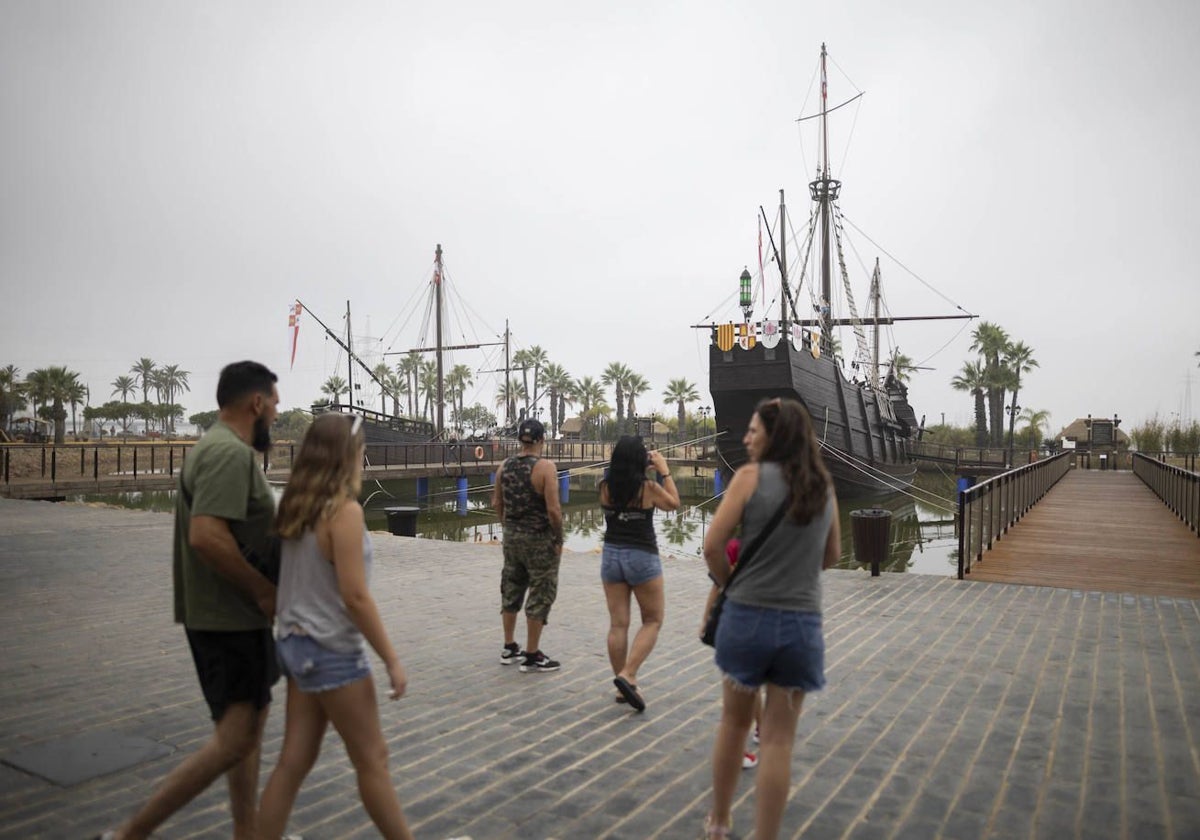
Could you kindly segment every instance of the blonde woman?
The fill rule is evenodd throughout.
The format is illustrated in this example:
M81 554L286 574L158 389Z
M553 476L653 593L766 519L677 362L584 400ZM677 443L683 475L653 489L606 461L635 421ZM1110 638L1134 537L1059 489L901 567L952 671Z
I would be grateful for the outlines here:
M314 420L301 445L279 507L275 525L284 543L277 603L277 652L287 683L285 735L279 761L263 793L259 818L260 837L280 838L300 786L316 761L327 724L331 723L342 739L356 772L362 802L382 838L412 840L390 775L387 746L381 728L374 685L364 643L369 644L384 662L393 701L405 694L407 676L390 642L368 587L373 552L359 501L364 444L360 417L325 413Z

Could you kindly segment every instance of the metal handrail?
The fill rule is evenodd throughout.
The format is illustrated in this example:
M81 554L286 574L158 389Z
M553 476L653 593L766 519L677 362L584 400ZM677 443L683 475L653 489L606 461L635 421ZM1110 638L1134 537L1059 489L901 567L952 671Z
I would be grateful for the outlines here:
M1135 453L1133 460L1133 472L1140 479L1194 532L1200 537L1200 473L1167 464L1141 453Z
M1072 453L1068 451L1000 474L959 492L957 519L959 538L958 563L958 577L961 581L970 572L974 562L981 562L983 551L987 550L1067 473L1072 466Z

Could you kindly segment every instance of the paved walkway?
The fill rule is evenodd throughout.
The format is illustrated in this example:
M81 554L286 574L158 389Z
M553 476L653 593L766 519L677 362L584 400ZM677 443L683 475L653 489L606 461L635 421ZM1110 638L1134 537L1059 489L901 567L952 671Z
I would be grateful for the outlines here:
M797 740L784 836L820 838L1192 838L1200 836L1200 601L957 581L942 577L833 571L825 576L829 686L807 700ZM698 835L710 784L709 757L720 692L709 652L693 639L707 585L698 560L667 560L668 624L640 680L650 708L641 716L613 703L604 645L606 619L593 554L568 555L545 648L565 663L558 675L524 675L498 664L497 547L376 536L376 595L411 676L410 694L383 711L399 792L419 838L690 838ZM170 621L170 517L159 514L0 499L0 626L6 655L0 660L0 838L83 838L115 822L142 800L179 758L205 740L210 729L181 633ZM169 745L171 754L76 784L61 787L7 765L20 750L87 733L119 733ZM352 769L332 739L300 795L290 828L316 840L375 836L357 798ZM218 785L166 824L159 837L228 838L226 792ZM746 833L752 820L754 771L745 771L734 824ZM268 724L263 773L274 765L282 733L277 712Z

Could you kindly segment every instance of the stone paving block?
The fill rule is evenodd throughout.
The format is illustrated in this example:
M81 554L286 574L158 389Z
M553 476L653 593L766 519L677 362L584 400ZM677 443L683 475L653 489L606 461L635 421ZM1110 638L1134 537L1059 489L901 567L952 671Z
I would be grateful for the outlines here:
M809 697L801 720L783 836L871 835L885 827L915 836L1010 836L1014 826L1043 837L1074 834L1076 812L1081 833L1171 827L1178 838L1198 834L1195 697L1200 696L1200 611L1196 603L894 575L873 579L851 571L826 575L827 691ZM559 599L544 645L566 665L558 675L521 675L498 664L499 624L494 601L500 563L496 547L404 540L376 534L376 599L413 679L408 698L380 706L398 788L419 836L527 837L531 818L570 829L542 837L692 837L707 811L712 736L721 710L712 654L692 637L708 584L697 560L665 559L669 620L641 679L651 709L639 716L615 708L603 641L607 623L593 555L564 561ZM0 752L72 732L117 728L193 751L211 732L179 630L170 623L169 516L0 500L0 630L19 654L0 664ZM84 836L128 813L176 762L167 759L62 791L0 772L0 836ZM300 796L291 828L316 838L373 837L341 747L330 743ZM164 826L162 837L228 837L227 797L218 785ZM282 703L269 720L264 750L264 782L281 745ZM746 774L735 803L735 824L748 833L753 815L752 774ZM545 796L533 812L509 792L533 787ZM96 661L106 665L96 678L81 678ZM430 627L454 645L430 643ZM24 834L10 831L13 817L22 819Z

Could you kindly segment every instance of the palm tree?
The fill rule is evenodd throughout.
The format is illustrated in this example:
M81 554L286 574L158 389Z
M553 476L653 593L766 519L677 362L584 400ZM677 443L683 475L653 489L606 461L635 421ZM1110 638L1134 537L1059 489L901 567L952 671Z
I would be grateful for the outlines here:
M686 427L686 404L700 400L700 396L694 384L689 382L685 378L671 379L663 392L664 404L676 403L677 417L679 431L681 438Z
M35 380L43 401L51 403L50 416L54 423L54 444L63 444L65 440L66 403L70 401L75 388L79 385L79 374L60 366L42 369L32 372L26 381Z
M1033 357L1033 350L1021 341L1009 343L1006 349L1003 364L1012 377L1012 392L1010 405L1017 406L1022 374L1030 372L1040 364ZM1015 411L1009 410L1009 445L1011 450L1015 417Z
M131 367L131 371L134 375L135 381L139 382L143 395L143 402L148 402L148 391L153 383L153 376L156 370L156 365L154 361L147 357L142 357Z
M165 393L165 403L175 405L177 394L181 394L189 390L189 380L190 372L183 370L176 364L172 364L162 367L158 372L158 379ZM174 431L174 423L175 415L168 415L167 419L170 431Z
M339 402L340 395L348 391L348 386L346 380L339 376L335 375L327 379L321 388L321 393L330 397L330 402L335 404Z
M585 376L574 383L574 393L580 407L580 418L586 424L597 415L592 414L595 406L603 404L604 396L604 391L602 383L589 376Z
M533 406L536 409L542 395L539 389L541 374L549 361L547 352L538 345L533 345L526 350L526 359L527 365L533 368L533 390L531 395Z
M72 432L74 436L78 436L76 411L79 405L83 404L87 398L87 387L81 382L76 379L72 385L65 391L65 397L71 408L71 418Z
M48 370L43 368L32 371L26 376L23 388L32 404L34 417L41 417L42 409L50 399L49 394L50 388Z
M439 387L436 362L432 360L422 360L419 367L417 380L419 389L418 397L424 399L423 410L421 416L433 422L436 416L435 400L439 397L438 391Z
M498 408L503 408L506 415L505 419L506 425L511 425L513 417L516 413L516 402L525 398L524 387L520 381L514 378L505 383L501 382L497 390L495 403Z
M421 353L415 351L411 351L403 356L396 366L396 373L403 377L408 385L406 389L409 399L409 416L415 417L417 412L417 406L416 402L419 397L419 376L422 359Z
M128 403L128 397L136 391L136 382L134 378L129 376L119 375L111 384L114 389L110 395L120 395L121 403ZM121 417L123 432L128 432L129 411L125 411Z
M400 402L400 395L409 393L409 389L407 377L402 376L396 371L389 371L386 376L382 380L385 384L386 392L392 396L392 415L397 416L401 415Z
M456 364L446 376L446 384L448 393L455 415L457 425L461 425L464 408L465 389L473 383L473 373L470 367L464 364Z
M391 370L388 364L384 362L380 362L373 367L371 372L380 385L381 391L380 397L381 401L380 413L387 414L387 397L389 396L388 381L391 374Z
M983 365L978 362L965 362L962 371L951 380L951 384L954 389L968 392L975 398L976 445L982 447L987 445L988 435L984 391L986 380Z
M1001 359L1009 344L1009 336L999 325L984 321L973 332L971 349L977 351L982 356L985 379L983 386L987 394L988 419L991 431L991 445L998 447L1003 447L1003 408L1005 401L1005 391L1010 381L1004 372Z
M902 385L907 385L911 377L912 372L916 370L916 366L913 360L906 355L897 351L893 356L891 362L891 375Z
M565 402L568 398L572 384L571 377L563 367L555 363L547 363L542 372L542 377L548 391L550 403L551 437L556 437L565 415Z
M637 412L636 403L637 397L647 392L651 388L648 380L640 374L631 371L626 383L627 414L631 417L636 416Z
M20 370L13 365L10 364L0 369L0 429L7 429L15 412L25 405L24 395L25 391L24 386L20 381Z
M1029 447L1032 451L1037 448L1043 438L1042 427L1048 425L1050 417L1050 412L1043 410L1036 410L1027 408L1022 410L1019 419L1027 424L1026 429L1029 435Z
M622 426L625 416L625 391L632 371L625 364L618 362L612 362L605 369L601 377L601 383L613 387L614 391L618 426Z

